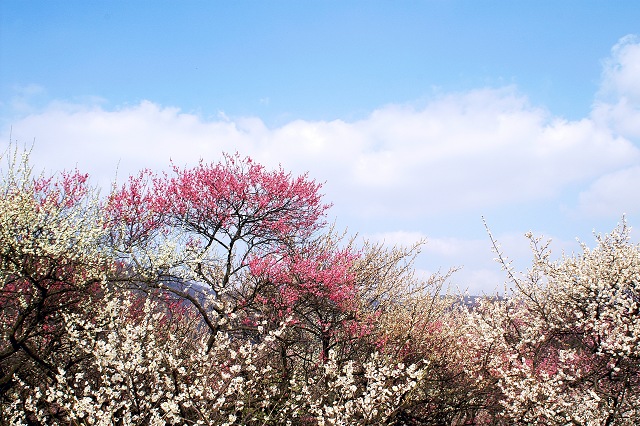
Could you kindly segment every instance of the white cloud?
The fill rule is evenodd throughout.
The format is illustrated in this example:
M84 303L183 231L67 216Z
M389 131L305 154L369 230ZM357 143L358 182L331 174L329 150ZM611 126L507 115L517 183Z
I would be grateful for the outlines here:
M465 276L463 281L458 280L456 288L459 291L471 295L484 295L491 296L497 294L505 294L505 274L495 269L488 269L480 268L471 271Z
M616 135L627 138L637 144L640 142L640 37L630 35L622 38L612 49L610 58L604 63L601 87L592 111L592 119L598 126ZM603 217L640 212L640 202L635 195L640 192L640 162L635 158L629 167L622 167L597 177L588 188L580 192L578 199L578 205L573 212L594 217Z
M640 141L640 104L634 104L624 97L614 103L598 102L594 107L592 114L595 121L605 126L618 134L636 141Z
M28 143L35 138L33 157L38 166L47 168L53 171L76 166L91 173L103 186L113 180L118 166L120 175L127 175L143 168L166 169L171 158L176 164L192 163L202 157L218 157L221 150L233 151L234 147L241 144L243 136L236 123L221 121L205 121L194 115L181 113L177 108L164 108L147 101L137 105L108 112L100 107L62 104L54 104L38 114L32 114L13 124L13 137L19 144Z
M118 162L121 176L145 167L156 169L166 168L170 158L179 165L219 159L221 151L239 151L271 166L279 164L297 173L308 171L313 178L327 182L325 189L329 199L354 214L384 216L418 216L429 212L497 205L511 202L538 200L554 196L567 186L631 164L639 158L638 150L625 139L615 137L589 120L565 121L551 117L543 110L529 106L527 99L512 88L479 90L435 99L420 108L392 105L375 110L369 117L355 122L298 120L270 130L259 118L210 119L146 101L111 111L95 106L53 104L38 114L30 114L13 124L13 137L19 141L36 140L34 159L54 170L77 166L94 174L102 184L113 179Z
M22 86L17 85L12 87L12 90L14 94L9 100L0 100L0 107L8 108L13 112L19 114L27 114L33 112L34 108L34 103L36 103L40 97L44 95L46 92L45 88L36 84L30 84Z
M605 175L597 179L587 190L580 193L578 209L580 213L592 216L607 217L624 214L632 214L640 212L640 198L636 195L640 193L640 166L635 166Z
M432 238L420 231L391 231L386 232L363 235L363 238L376 242L384 243L387 247L397 246L408 247L418 242L423 241L422 252L427 256L435 256L452 259L464 257L469 254L474 252L483 251L490 253L491 244L488 234L485 239L467 239L451 237L446 237ZM509 235L509 242L513 238Z
M367 235L363 235L363 238L373 242L382 243L389 247L397 246L400 247L410 247L421 241L423 242L427 241L427 237L422 232L416 231L411 232L403 231L393 231L391 232L378 233ZM431 245L432 241L429 241L429 245Z
M640 38L636 35L627 35L619 40L619 42L611 49L611 57L604 63L603 77L603 81L600 95L613 97L630 99L636 103L640 103L640 82L638 78L640 74Z
M638 141L640 137L640 36L629 35L621 39L612 49L610 58L605 62L602 79L601 89L595 102L592 115L595 121L601 123L619 134Z

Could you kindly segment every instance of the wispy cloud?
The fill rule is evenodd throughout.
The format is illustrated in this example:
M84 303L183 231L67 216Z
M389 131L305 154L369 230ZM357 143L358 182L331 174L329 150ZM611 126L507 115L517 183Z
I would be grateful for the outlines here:
M597 217L609 217L613 215L628 214L632 214L640 212L640 198L635 195L640 193L640 166L635 166L604 175L598 178L590 187L579 194L579 198L578 209L580 213Z

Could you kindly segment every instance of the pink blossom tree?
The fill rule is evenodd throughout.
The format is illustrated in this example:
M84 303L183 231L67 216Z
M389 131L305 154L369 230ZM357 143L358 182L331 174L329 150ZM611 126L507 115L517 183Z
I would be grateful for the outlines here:
M264 286L270 284L262 280L250 279L250 265L266 264L290 263L297 249L312 238L324 225L324 215L329 206L321 202L320 185L304 176L294 177L281 169L270 171L248 159L237 155L227 155L217 164L201 164L189 169L174 167L173 174L155 174L145 170L111 195L109 209L112 219L112 242L123 266L121 280L140 289L155 288L194 304L213 337L220 330L244 332L256 320L246 318L257 300L265 293Z

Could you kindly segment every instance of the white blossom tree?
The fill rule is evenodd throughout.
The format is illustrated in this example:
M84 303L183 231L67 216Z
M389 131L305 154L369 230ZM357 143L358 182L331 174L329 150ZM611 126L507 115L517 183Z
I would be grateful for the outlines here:
M636 424L640 419L640 246L629 243L629 227L624 222L610 234L597 237L597 245L593 250L582 244L582 255L563 256L558 260L552 260L548 244L529 234L534 257L531 269L525 274L517 274L498 250L499 256L514 286L513 294L502 302L484 301L470 316L470 332L478 350L486 354L485 376L496 380L502 394L500 402L503 408L500 418L506 423L591 425Z
M110 257L103 251L104 225L97 195L87 184L87 176L75 171L48 178L42 175L32 175L27 153L20 155L16 149L0 159L8 164L0 178L0 400L19 387L18 383L53 383L58 368L74 362L68 355L64 345L63 314L83 309L86 299L98 297L108 274L111 263Z

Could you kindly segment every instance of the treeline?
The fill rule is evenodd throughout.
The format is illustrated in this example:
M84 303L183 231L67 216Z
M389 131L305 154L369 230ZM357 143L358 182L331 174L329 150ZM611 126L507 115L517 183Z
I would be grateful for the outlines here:
M639 423L640 247L629 242L625 223L579 255L551 261L547 245L530 235L534 259L529 272L521 276L504 263L514 291L507 299L480 299L471 310L458 296L440 297L448 273L421 280L414 278L412 263L421 246L389 248L374 243L357 244L328 226L319 184L305 176L295 177L281 169L269 170L247 158L228 154L219 162L159 174L144 170L102 198L90 185L87 176L76 171L47 176L33 174L28 157L17 152L6 157L0 188L0 424L51 425L232 425L509 425L513 424L630 425Z

